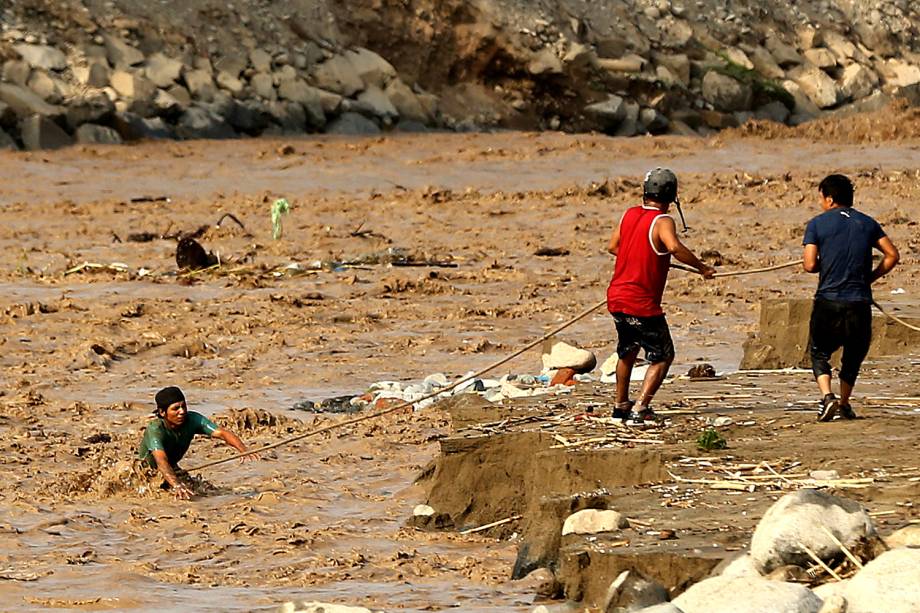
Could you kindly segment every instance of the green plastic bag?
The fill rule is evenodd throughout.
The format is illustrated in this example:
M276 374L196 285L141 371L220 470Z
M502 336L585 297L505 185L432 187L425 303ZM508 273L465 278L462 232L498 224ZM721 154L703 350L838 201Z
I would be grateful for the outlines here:
M290 212L290 205L287 200L282 198L275 201L272 206L271 210L272 228L272 236L275 241L281 238L283 232L282 223L282 216Z

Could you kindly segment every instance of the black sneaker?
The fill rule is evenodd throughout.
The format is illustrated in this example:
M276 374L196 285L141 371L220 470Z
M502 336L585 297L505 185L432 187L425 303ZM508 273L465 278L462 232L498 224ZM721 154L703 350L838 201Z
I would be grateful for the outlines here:
M612 413L612 418L626 421L630 416L632 412L632 409L635 403L632 401L625 401L625 402L617 404Z
M828 422L832 420L840 407L837 398L832 394L827 394L823 399L819 412L818 419L819 422Z
M627 425L638 426L650 425L660 423L661 419L651 408L647 407L638 412L632 412L626 421Z
M848 402L847 404L839 403L839 413L841 418L847 420L852 420L859 419L857 415L850 404Z

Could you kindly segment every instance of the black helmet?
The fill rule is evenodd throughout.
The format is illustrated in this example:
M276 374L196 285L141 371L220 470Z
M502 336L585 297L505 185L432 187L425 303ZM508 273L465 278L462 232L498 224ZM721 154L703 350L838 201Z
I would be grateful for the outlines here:
M670 204L677 199L678 182L675 174L669 169L658 167L648 172L645 177L643 188L643 192L644 198L649 199L662 204Z

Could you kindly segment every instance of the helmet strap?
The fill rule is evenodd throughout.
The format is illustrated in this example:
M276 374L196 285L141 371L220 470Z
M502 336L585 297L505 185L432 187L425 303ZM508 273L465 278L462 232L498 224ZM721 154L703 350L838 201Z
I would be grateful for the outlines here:
M689 230L689 229L686 223L679 198L675 198L674 202L678 212L685 232Z

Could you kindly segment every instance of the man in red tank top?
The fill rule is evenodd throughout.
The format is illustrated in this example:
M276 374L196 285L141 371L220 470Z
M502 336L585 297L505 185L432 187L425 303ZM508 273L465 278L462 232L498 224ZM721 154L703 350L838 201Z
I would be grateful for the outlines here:
M667 213L671 204L677 201L677 178L671 170L656 168L645 176L643 203L626 211L611 238L608 251L616 256L615 270L607 292L608 311L613 315L618 335L616 381L616 406L612 417L638 424L658 419L651 407L651 401L667 374L674 357L674 347L661 304L672 255L682 262L695 268L707 279L713 278L715 270L701 262L678 238L675 222ZM630 377L640 349L644 350L650 366L644 379L637 404L629 399Z

